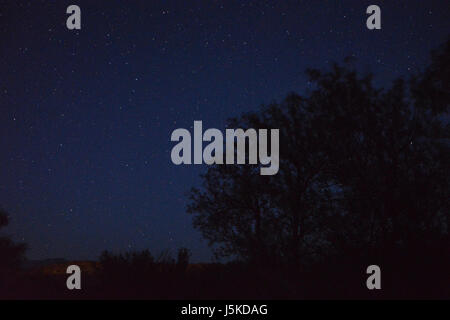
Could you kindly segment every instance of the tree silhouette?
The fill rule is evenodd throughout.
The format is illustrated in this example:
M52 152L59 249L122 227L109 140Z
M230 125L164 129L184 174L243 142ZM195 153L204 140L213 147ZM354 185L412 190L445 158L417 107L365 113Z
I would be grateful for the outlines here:
M177 270L181 272L184 272L186 269L188 267L191 254L190 250L186 248L183 247L178 249L177 260Z
M23 260L26 248L25 244L17 244L13 242L10 238L5 236L0 236L0 275L5 274L9 271L16 271L20 264ZM0 209L0 229L8 225L9 221L8 214L4 211Z
M348 64L341 66L336 64L328 71L308 70L307 75L314 88L306 95L290 94L280 103L275 103L230 121L229 126L235 128L280 128L280 171L275 176L259 176L257 165L234 166L212 165L202 177L203 187L191 189L188 212L193 214L194 226L200 230L219 257L234 256L247 261L282 264L294 266L330 255L353 251L379 252L385 249L410 248L443 241L448 244L450 164L448 114L449 108L450 40L433 54L430 66L410 80L398 79L387 89L374 87L371 74L361 76Z

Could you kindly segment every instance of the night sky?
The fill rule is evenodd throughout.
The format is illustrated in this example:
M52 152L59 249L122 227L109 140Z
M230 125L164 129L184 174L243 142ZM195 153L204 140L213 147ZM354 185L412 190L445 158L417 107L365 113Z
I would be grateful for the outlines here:
M184 246L192 249L194 261L207 261L212 257L206 243L192 226L190 217L185 210L189 188L200 184L199 174L205 170L205 165L174 166L170 158L172 131L178 128L192 129L194 120L202 120L204 129L215 128L223 130L227 119L284 97L289 92L307 93L309 85L303 71L309 67L326 68L332 61L342 61L345 56L354 56L360 72L375 72L377 86L387 86L395 77L412 75L428 64L430 51L445 41L450 31L450 6L448 0L436 1L211 1L3 1L0 6L0 204L11 215L11 224L6 230L15 240L29 243L28 257L32 259L56 258L79 259L96 259L104 248L116 252L149 248L152 252ZM382 30L366 29L366 7L372 4L380 5L382 14ZM71 3L81 7L82 26L80 31L66 29L66 9Z

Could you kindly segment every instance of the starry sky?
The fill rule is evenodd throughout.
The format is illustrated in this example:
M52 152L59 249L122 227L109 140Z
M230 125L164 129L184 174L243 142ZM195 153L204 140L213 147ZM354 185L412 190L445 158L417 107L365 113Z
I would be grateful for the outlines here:
M116 252L148 248L153 252L185 246L192 250L193 261L210 261L211 253L206 243L192 226L190 217L185 210L189 188L200 184L199 174L205 170L205 165L175 166L170 160L171 132L177 128L192 128L194 120L202 120L204 128L224 128L227 119L284 97L289 92L307 93L309 84L303 72L307 67L325 68L334 61L342 61L345 56L354 56L360 72L374 72L377 86L387 86L396 77L414 75L428 63L430 51L446 40L450 29L450 5L448 1L355 1L348 0L280 1L139 1L135 0L105 1L24 1L2 0L0 8L0 206L10 213L11 222L6 231L14 240L27 242L29 259L61 258L74 259L96 259L104 248ZM366 7L372 4L381 6L382 30L366 29ZM68 30L66 9L71 3L81 7L81 30Z

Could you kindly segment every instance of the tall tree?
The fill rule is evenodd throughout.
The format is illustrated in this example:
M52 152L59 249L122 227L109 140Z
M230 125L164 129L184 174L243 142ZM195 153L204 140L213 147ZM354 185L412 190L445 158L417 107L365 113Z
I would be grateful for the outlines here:
M230 126L236 128L280 128L280 170L275 176L260 176L256 165L236 166L214 165L202 176L203 188L191 190L188 212L194 215L194 226L199 229L219 256L238 256L244 260L296 264L350 247L364 248L407 245L445 236L448 231L449 217L449 139L448 118L449 90L448 86L450 47L448 42L432 56L432 62L426 70L409 81L398 79L387 89L374 88L371 74L360 77L352 67L335 65L330 71L308 70L308 75L315 88L306 97L291 93L282 103L269 105L258 112L249 113L230 121Z

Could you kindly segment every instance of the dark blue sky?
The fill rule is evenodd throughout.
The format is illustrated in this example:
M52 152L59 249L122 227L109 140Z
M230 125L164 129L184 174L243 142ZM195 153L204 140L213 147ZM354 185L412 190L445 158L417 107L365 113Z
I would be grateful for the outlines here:
M187 190L198 185L204 166L174 166L170 159L170 133L177 128L191 128L194 120L202 120L204 128L224 128L226 119L281 98L290 91L306 92L308 84L303 72L308 67L326 68L333 61L341 61L346 56L355 56L358 70L375 72L377 85L386 86L396 77L409 75L422 69L429 60L429 51L444 42L450 31L450 4L446 1L180 1L9 1L0 3L0 205L10 213L12 221L7 231L16 240L28 242L28 256L33 259L61 257L73 259L94 259L104 249L119 251L148 248L154 252L186 246L192 250L194 261L210 260L210 251L198 232L192 228L190 216L185 212ZM71 4L80 5L82 14L82 30L73 32L66 28L66 7ZM366 27L366 7L371 4L380 5L382 12L382 30L369 31Z

